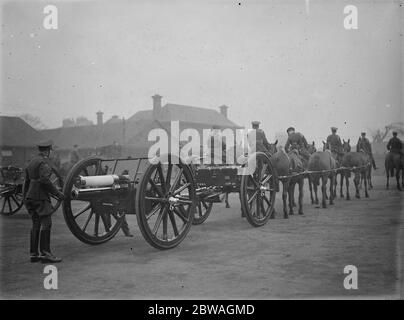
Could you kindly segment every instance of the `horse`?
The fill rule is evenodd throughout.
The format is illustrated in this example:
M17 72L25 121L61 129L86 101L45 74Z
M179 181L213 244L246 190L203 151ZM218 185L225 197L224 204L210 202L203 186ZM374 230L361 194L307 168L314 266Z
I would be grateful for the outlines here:
M272 165L276 171L278 176L286 176L290 175L290 165L291 165L289 156L288 156L283 148L278 151L276 146L277 144L277 140L274 144L270 144L271 152L274 152L270 159ZM288 218L287 203L287 199L289 192L290 179L282 179L282 192L283 208L284 218L286 219ZM272 220L275 216L275 210L271 216Z
M336 160L332 156L331 151L327 149L328 150L322 151L317 151L311 154L308 163L308 171L321 171L317 173L310 173L308 177L309 179L309 184L312 184L314 189L315 199L313 199L313 195L311 191L311 200L312 204L320 204L317 195L317 187L318 189L320 178L322 183L321 187L322 193L322 207L325 208L327 207L326 202L326 194L327 182L330 178L330 192L329 203L330 205L334 204L334 190L333 192L335 177L335 172L332 171L336 168Z
M299 153L297 149L292 149L288 154L290 161L290 173L292 176L289 182L289 215L294 215L293 207L295 206L294 199L294 193L295 185L298 184L299 188L299 195L298 199L299 207L298 212L301 216L303 213L303 197L304 177L301 173L305 171L305 168L303 163L303 159ZM296 177L292 175L297 174Z
M396 179L397 185L397 189L401 191L400 182L400 169L402 173L402 180L401 184L403 189L404 187L404 157L398 153L388 152L385 156L385 168L387 181L386 182L386 189L389 189L389 177L393 177L395 172Z
M284 218L287 219L289 215L293 215L294 197L294 188L297 183L299 186L299 206L298 213L303 215L303 194L304 176L287 177L295 173L299 173L304 171L303 163L297 150L293 148L288 154L283 148L277 149L278 140L276 142L270 145L269 153L273 155L269 158L278 176L284 176L285 178L281 179L282 185L282 192L283 208ZM275 212L270 217L274 218ZM289 214L288 211L288 206L289 208Z
M343 147L344 155L342 159L342 166L348 168L354 168L354 181L356 192L356 198L360 199L359 186L360 180L360 176L362 176L364 182L365 190L365 197L369 197L368 190L368 168L371 164L371 160L368 154L363 151L357 152L351 152L351 147L348 140L344 143ZM349 179L351 175L351 170L342 170L346 183L346 200L350 200L349 189Z
M307 169L309 156L316 151L314 140L311 145L310 143L305 150L304 154L308 156L304 156L301 152L298 151L298 146L294 144L291 145L291 150L295 150L297 154L288 153L289 157L294 158L298 157L300 159L295 159L292 164L292 173L300 173ZM296 207L294 195L295 184L299 185L299 201L301 201L300 196L303 197L304 175L299 175L292 178L290 182L290 196L292 203L292 207ZM310 193L312 194L312 186L309 182ZM298 212L302 214L302 210L300 208ZM293 214L293 208L291 214Z

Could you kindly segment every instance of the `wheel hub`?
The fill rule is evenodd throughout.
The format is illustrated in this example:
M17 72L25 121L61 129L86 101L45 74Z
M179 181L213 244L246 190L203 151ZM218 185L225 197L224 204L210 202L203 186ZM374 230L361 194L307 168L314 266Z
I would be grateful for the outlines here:
M261 196L265 196L265 191L267 191L267 188L265 186L261 185L259 189L260 189L260 194Z
M170 210L173 210L175 206L179 201L179 199L175 197L172 196L168 196L168 202Z

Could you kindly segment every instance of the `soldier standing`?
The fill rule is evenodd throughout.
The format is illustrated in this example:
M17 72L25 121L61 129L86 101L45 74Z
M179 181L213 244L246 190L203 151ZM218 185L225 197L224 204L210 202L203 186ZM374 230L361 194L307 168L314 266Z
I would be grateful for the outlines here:
M331 127L332 134L328 136L326 142L328 147L333 154L336 160L340 155L342 151L343 147L340 137L336 134L337 132L337 128L335 127Z
M50 156L51 161L53 164L56 170L59 171L61 168L61 161L60 156L57 150L56 151L57 147L58 146L54 146L53 149L52 156Z
M396 153L402 155L402 149L403 145L401 140L397 137L397 132L395 131L393 131L393 136L388 142L387 146L387 150L392 153Z
M70 156L70 163L73 165L77 163L80 159L80 155L78 150L78 146L79 145L75 144L73 149L70 153L69 158Z
M24 196L24 203L32 220L32 225L30 243L30 262L36 262L41 261L44 263L55 263L63 261L51 253L50 246L50 239L52 222L51 218L52 210L50 197L51 193L59 199L64 199L64 194L57 189L53 184L50 179L52 172L49 156L52 148L52 141L45 141L38 144L39 154L32 159L25 170L25 179L23 188Z
M374 158L373 157L372 150L370 142L366 137L366 133L362 131L361 136L358 140L356 150L357 148L357 152L359 152L362 150L367 154L368 154L371 159L373 168L376 170L377 169Z

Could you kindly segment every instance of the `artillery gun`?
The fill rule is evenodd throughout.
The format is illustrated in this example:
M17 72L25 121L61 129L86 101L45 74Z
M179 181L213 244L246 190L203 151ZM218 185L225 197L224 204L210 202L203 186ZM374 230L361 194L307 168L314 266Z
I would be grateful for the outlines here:
M85 243L94 245L104 243L112 239L120 229L124 215L136 214L138 225L145 240L154 247L160 249L168 249L177 246L186 236L192 224L199 224L205 221L211 212L213 203L221 201L220 195L233 192L240 194L241 208L249 223L255 227L264 225L273 211L275 199L275 174L267 154L258 152L245 159L244 165L217 165L207 166L180 161L172 161L171 156L166 157L167 161L151 162L145 157L132 157L116 159L104 159L97 157L87 158L77 163L68 174L63 191L66 198L63 202L63 212L67 225L74 236ZM249 165L253 159L256 165L252 169Z

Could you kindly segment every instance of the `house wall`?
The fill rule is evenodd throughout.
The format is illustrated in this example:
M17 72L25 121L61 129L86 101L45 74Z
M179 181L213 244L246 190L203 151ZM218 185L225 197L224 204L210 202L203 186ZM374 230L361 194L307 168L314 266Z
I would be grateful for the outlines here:
M32 158L37 152L35 147L14 147L0 146L0 166L8 166L10 165L20 167L25 167Z

